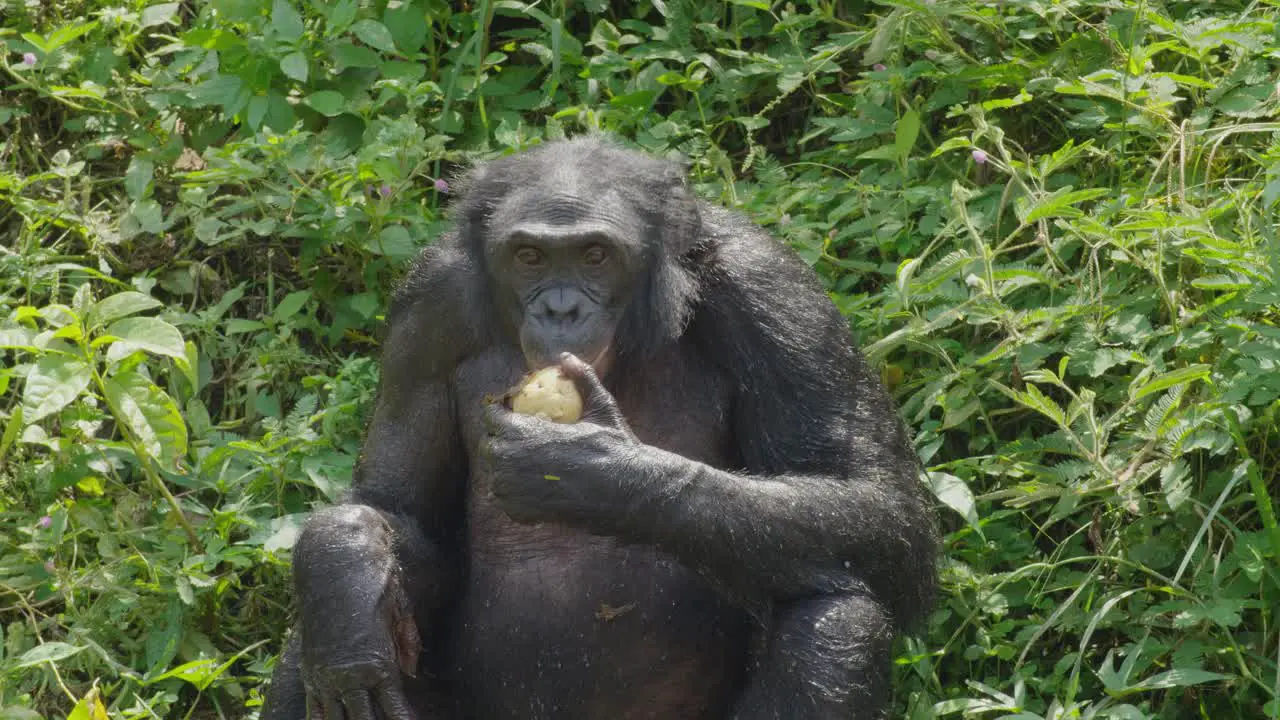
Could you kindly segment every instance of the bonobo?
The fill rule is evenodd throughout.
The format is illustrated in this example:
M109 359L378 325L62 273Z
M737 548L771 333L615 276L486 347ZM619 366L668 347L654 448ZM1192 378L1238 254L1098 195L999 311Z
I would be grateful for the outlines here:
M920 490L918 465L894 404L851 340L849 328L808 266L744 217L695 198L680 166L589 137L552 143L482 165L471 173L453 210L457 227L423 252L397 293L389 313L379 393L350 495L343 504L314 513L296 542L293 573L300 616L269 689L263 718L388 719L883 718L890 701L891 639L922 620L934 595L936 538L932 513ZM567 423L515 412L498 399L530 371L553 365L574 381L582 399L581 419Z

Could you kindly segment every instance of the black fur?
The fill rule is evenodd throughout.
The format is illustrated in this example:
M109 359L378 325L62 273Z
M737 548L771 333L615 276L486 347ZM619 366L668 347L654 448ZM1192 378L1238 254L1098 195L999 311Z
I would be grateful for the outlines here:
M935 585L935 531L906 432L888 395L851 342L848 326L798 257L741 216L694 199L677 164L623 150L594 138L547 145L484 165L457 186L456 230L425 251L394 298L383 359L382 386L349 501L309 520L294 555L300 626L276 673L263 718L301 718L308 695L327 720L401 715L412 704L419 718L882 718L887 708L892 636L919 623L931 607ZM506 308L525 292L491 251L495 239L525 215L572 229L591 222L627 229L607 242L612 253L640 252L645 267L614 321L602 301L623 291L581 282L585 322L617 322L603 378L574 360L564 364L587 398L587 417L575 425L557 425L483 403L528 370Z

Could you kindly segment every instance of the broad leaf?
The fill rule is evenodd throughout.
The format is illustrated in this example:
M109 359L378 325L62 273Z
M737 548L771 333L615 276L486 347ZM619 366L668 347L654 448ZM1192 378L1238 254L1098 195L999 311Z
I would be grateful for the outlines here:
M35 666L47 662L55 662L72 656L84 650L85 646L77 646L62 642L46 642L27 651L19 657L13 669L19 669Z
M139 442L143 451L166 467L172 468L187 451L188 436L186 426L173 399L134 368L115 375L105 381L107 397L113 411L118 415L117 419L125 424Z
M106 334L118 338L112 348L111 359L115 360L125 356L137 349L141 349L154 354L172 357L178 359L185 359L185 350L182 336L176 327L158 318L145 317L123 319L113 323L106 329Z
M38 360L28 375L23 398L23 412L27 423L32 423L60 410L75 400L88 386L92 378L92 368L81 359L61 354L46 354Z
M927 472L927 476L931 490L937 499L960 514L973 529L981 536L982 532L974 495L965 482L957 476L942 472Z
M126 291L112 295L97 302L88 314L88 323L91 328L101 326L122 318L162 306L160 301L148 295L133 291Z

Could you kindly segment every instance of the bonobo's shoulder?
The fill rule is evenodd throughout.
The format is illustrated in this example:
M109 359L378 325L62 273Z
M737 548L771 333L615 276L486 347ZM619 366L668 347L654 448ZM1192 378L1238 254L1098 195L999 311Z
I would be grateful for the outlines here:
M705 275L690 336L729 374L738 389L735 404L750 441L739 446L747 467L769 473L783 469L825 471L846 468L853 415L861 397L873 391L865 363L853 346L849 324L830 300L815 273L792 249L738 213L710 207L704 213L704 236L709 244L704 261Z
M406 372L428 375L449 374L459 361L484 344L489 302L475 262L461 247L455 234L449 233L421 252L395 291L388 314L388 334L384 347L384 360L391 364L401 358L406 364Z
M771 318L787 323L798 330L823 328L847 334L847 324L830 299L813 269L806 264L794 250L753 222L742 213L707 203L699 210L703 220L704 258L702 264L703 296L720 312L752 318Z
M470 256L464 251L456 233L450 232L437 239L433 244L425 247L411 265L406 275L397 288L392 299L393 313L402 307L428 302L441 296L459 292L468 284L474 284L475 274L478 270Z

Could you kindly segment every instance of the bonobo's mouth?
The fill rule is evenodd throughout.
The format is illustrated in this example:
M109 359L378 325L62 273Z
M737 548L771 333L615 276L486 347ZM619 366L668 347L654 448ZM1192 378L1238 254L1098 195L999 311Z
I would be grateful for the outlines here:
M524 348L524 353L528 372L535 372L548 366L558 364L561 353L570 352L591 366L596 373L601 376L605 375L610 364L612 343L608 342L593 353L589 349L573 348L561 348L554 351L548 351L542 348Z

